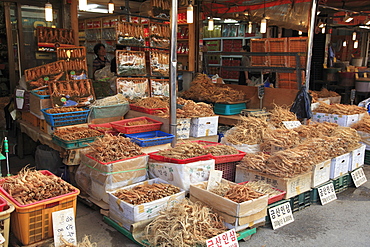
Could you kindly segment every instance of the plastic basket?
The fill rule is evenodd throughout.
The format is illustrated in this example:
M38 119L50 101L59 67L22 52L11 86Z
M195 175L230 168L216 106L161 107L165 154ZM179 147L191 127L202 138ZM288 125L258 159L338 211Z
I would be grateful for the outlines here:
M7 202L4 198L0 197L0 212L3 212L6 206L7 206Z
M52 140L53 142L62 147L65 149L74 149L78 148L87 147L88 145L88 143L90 143L94 142L97 137L103 137L103 135L101 136L97 136L86 138L68 141L66 140L64 140L54 135L53 134Z
M290 197L290 202L293 213L294 212L301 210L311 205L311 190L305 192L291 198Z
M230 162L237 162L241 160L242 160L246 153L239 150L237 151L240 153L236 154L226 155L216 156L212 155L212 159L216 160L215 161L215 164L227 163Z
M103 133L106 134L118 135L120 133L113 129L113 128L110 123L104 123L102 124L88 124L89 128L93 129L98 130L98 131ZM99 129L99 127L104 128L109 128L109 130Z
M286 193L285 191L272 187L271 188L279 192L282 192L279 194L268 198L268 204L272 204L279 201L283 199ZM238 183L241 185L248 183L250 181L245 181L247 182Z
M53 127L64 126L86 123L89 112L88 108L82 111L71 112L52 114L48 113L45 111L52 108L48 108L46 109L41 109L41 110L44 115L46 121L49 125Z
M166 162L181 164L185 164L198 161L204 160L208 160L212 159L212 156L209 154L195 157L184 159L179 159L171 158L163 156L156 154L159 152L157 151L158 152L149 153L149 157L154 160Z
M328 184L332 183L332 181L328 181L328 182L323 183L318 186L317 186L313 188L312 187L311 194L311 204L321 204L321 202L318 191L318 188Z
M216 114L225 115L233 115L238 114L244 109L246 109L246 103L232 104L226 104L216 103L214 106L214 111Z
M145 147L159 145L169 143L171 143L175 136L161 131L152 131L148 132L145 132L133 134L126 134L125 136L130 138L132 142L136 143L137 144L141 147Z
M32 90L31 93L32 94L37 97L41 99L50 99L50 95L41 95L36 93L36 92L45 91L47 90Z
M11 214L15 209L15 207L11 204L9 202L9 206L6 205L6 209L5 207L4 211L0 212L0 232L3 237L4 237L5 240L6 241L1 244L0 245L2 247L6 247L9 245L9 241L10 223Z
M348 189L349 181L351 175L350 174L346 174L344 175L339 177L335 179L332 179L334 187L336 193L339 193L344 191Z
M124 134L129 134L145 132L160 130L161 126L163 123L147 117L139 117L137 118L128 119L112 122L110 123L113 128L117 131ZM137 121L143 121L141 120L146 120L153 123L149 124L141 125L127 126L127 123Z
M74 208L75 214L76 212L77 195L81 192L76 188L70 193L47 199L26 205L21 205L0 186L0 191L7 199L13 203L15 210L11 216L11 224L12 232L19 241L24 245L29 245L36 242L53 237L52 214L53 212L63 210L63 209ZM50 176L56 176L48 171L40 171L42 174ZM4 182L7 178L3 178L0 182Z
M146 108L134 105L135 104L130 104L130 109L136 111L146 113L152 115L154 115L161 112L167 112L168 109L166 108Z
M236 166L239 163L237 162L229 162L227 163L215 164L215 170L218 170L223 172L222 177L223 178L229 181L235 182Z

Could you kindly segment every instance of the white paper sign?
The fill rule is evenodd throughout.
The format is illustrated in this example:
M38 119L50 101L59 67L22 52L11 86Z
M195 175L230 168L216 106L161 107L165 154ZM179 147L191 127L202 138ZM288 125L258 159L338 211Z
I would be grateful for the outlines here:
M19 89L17 89L16 92L16 103L17 109L22 109L23 107L24 102L24 98L25 90Z
M218 235L217 236L207 240L206 243L207 243L207 247L221 247L219 246L226 247L237 247L239 246L235 229L232 229L228 231Z
M324 185L318 188L318 192L321 202L322 205L324 205L328 203L337 199L337 198L333 184L334 183L330 183L326 185Z
M211 170L210 173L208 181L207 188L208 191L212 189L218 185L221 182L223 171L215 170Z
M69 243L76 245L77 245L76 235L75 224L74 208L70 208L68 209L57 211L52 213L53 226L54 238L54 243L55 247L58 247L63 245L64 244L61 240L61 237L62 238Z
M277 229L294 221L294 220L290 204L290 202L286 202L286 203L279 205L269 209L269 213L273 229Z
M301 122L299 121L283 121L284 126L288 129L293 129L297 127L301 126Z
M3 244L6 240L2 234L0 232L0 244Z
M358 187L368 181L367 180L367 179L362 168L360 168L356 170L351 173L352 178L356 187Z

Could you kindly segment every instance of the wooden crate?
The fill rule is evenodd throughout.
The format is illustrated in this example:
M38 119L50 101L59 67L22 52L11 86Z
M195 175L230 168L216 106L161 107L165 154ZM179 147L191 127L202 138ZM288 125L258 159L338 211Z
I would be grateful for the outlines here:
M36 127L40 126L39 125L39 118L32 114L33 113L27 112L22 112L22 120L23 120L31 124Z
M276 188L281 190L286 191L285 200L295 196L307 191L311 190L312 176L312 171L310 172L298 175L292 178L282 178L252 170L246 169L240 166L237 166L236 171L236 175L235 182L238 183L247 181L251 181L262 180L272 185Z
M41 109L51 108L52 107L52 103L50 98L46 99L43 99L36 96L32 93L30 93L30 112L34 113L33 114L38 116L38 118L43 119L44 119L44 116L42 112L41 113Z
M267 43L268 45L268 51L271 52L287 52L288 50L287 43L287 38L269 38ZM288 57L286 56L269 56L269 66L278 67L287 67L288 61Z
M303 56L300 56L300 67L305 67L306 65L306 61L307 57L306 53L307 53L308 40L307 37L290 37L289 39L288 37L288 42L289 52L297 52L302 53ZM295 67L296 65L296 63L295 56L289 56L289 62L288 66L291 67Z
M252 39L250 42L251 48L251 52L267 52L268 50L268 43L267 45L268 39ZM251 59L251 65L254 66L268 66L268 60L266 56L252 56Z

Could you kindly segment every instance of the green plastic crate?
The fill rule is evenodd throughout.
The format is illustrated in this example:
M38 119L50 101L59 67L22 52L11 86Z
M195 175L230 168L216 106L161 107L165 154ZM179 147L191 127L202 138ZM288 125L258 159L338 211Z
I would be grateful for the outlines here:
M290 203L292 211L295 212L303 209L311 205L311 190L308 191L303 193L302 193L294 197L290 198Z
M268 204L267 211L267 216L265 218L265 225L271 224L271 222L269 214L269 209L282 204L287 203L285 202L290 202L290 200L288 199L283 199L285 200L281 200L276 202L269 205Z
M347 174L341 176L335 179L332 179L334 187L336 193L339 193L344 191L347 190L349 183L350 176L347 172Z
M216 114L223 115L233 115L238 114L244 109L246 109L246 103L232 104L227 104L215 103L214 107L214 111Z
M328 184L332 183L332 181L327 181L329 182L326 182L314 188L312 188L311 193L311 204L318 204L322 205L321 204L320 198L318 192L318 188Z
M370 151L366 150L365 151L365 157L364 164L366 165L370 165Z

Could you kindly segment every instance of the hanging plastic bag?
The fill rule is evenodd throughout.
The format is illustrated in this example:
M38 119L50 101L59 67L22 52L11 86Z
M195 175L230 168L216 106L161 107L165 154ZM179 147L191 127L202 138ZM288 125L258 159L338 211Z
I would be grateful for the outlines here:
M308 119L312 118L312 114L311 107L312 97L310 96L306 90L306 86L302 86L296 97L294 102L290 110L291 112L295 113L298 119L302 119L304 118Z

